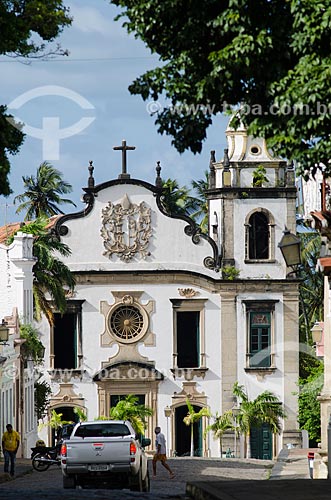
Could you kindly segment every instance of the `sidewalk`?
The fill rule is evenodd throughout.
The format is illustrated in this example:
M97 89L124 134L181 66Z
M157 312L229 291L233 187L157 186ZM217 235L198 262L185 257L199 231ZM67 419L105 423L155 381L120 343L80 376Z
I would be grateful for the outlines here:
M19 477L32 472L32 468L31 459L25 458L17 458L16 460L15 475L13 478L7 473L3 473L4 462L3 458L1 458L0 463L0 484L5 482L14 480L16 478L14 477Z
M271 471L270 480L293 479L310 479L309 469L308 462L308 452L317 452L321 451L317 448L304 449L296 448L291 449L283 449L279 454L276 463Z

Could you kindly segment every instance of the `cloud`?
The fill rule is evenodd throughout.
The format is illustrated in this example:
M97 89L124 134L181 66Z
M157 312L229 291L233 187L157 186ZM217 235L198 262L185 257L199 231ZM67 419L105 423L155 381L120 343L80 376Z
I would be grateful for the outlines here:
M75 29L84 33L97 33L107 37L114 32L114 24L110 17L106 17L98 10L92 7L88 6L80 6L74 3L69 4L70 8L70 13L73 17L73 22L72 27Z

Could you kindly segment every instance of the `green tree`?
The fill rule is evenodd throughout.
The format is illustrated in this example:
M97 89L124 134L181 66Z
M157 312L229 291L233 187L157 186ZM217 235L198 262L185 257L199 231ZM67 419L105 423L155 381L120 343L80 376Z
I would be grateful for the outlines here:
M227 430L234 430L232 410L228 410L222 414L218 414L216 411L216 416L212 418L214 418L214 422L206 427L204 434L206 435L209 431L212 431L214 438L219 441L220 451L220 456L221 458L223 453L222 450L222 442L224 434Z
M317 398L323 387L324 377L323 379L324 364L316 359L315 366L310 365L310 372L308 376L299 379L299 396L298 400L299 404L298 421L301 429L307 430L309 435L309 446L316 447L321 437L321 426L320 403Z
M35 365L41 364L44 359L44 346L40 339L40 335L37 329L32 325L28 323L20 324L20 337L25 340L21 348L21 353L25 361L30 358L33 360Z
M70 421L62 420L63 415L62 413L58 413L54 410L51 410L51 415L48 421L49 422L39 424L39 429L41 429L45 427L49 427L55 431L59 430L63 425L68 424L73 422Z
M194 408L191 404L188 398L187 397L186 402L188 408L188 412L186 417L184 417L183 421L185 425L190 426L191 430L191 437L190 456L193 457L194 455L194 424L198 422L201 418L205 416L210 417L210 412L207 407L202 408L197 412L195 412Z
M62 0L50 0L46 2L41 0L5 0L0 3L0 55L16 58L46 57L52 54L68 55L67 51L61 49L60 45L46 49L46 45L55 40L66 26L70 25L72 20L69 14L69 10L64 4ZM14 120L13 116L8 113L5 105L0 105L0 194L7 195L11 192L8 179L10 168L10 161L8 155L13 155L18 153L24 139L24 135L21 131L21 125Z
M79 407L74 407L74 411L75 415L77 415L79 422L83 422L87 421L87 416L84 410L85 409L83 409Z
M301 245L301 259L302 263L298 274L302 281L300 285L300 314L299 318L300 330L300 341L311 345L311 329L316 321L322 321L323 317L324 293L324 277L322 272L317 269L317 262L320 256L321 242L320 234L316 232L300 233Z
M272 432L277 434L280 430L280 419L285 417L284 411L277 396L275 396L271 391L264 391L253 400L249 400L247 393L244 387L236 382L233 387L233 393L239 400L240 410L238 415L236 418L240 432L245 435L246 447L246 454L247 458L251 458L250 435L250 431L252 427L258 427L265 423L269 425Z
M193 199L193 206L191 216L200 226L202 232L208 234L209 229L208 224L209 221L208 216L209 206L207 197L206 192L209 187L209 173L206 169L204 173L204 178L196 181L194 179L191 183L195 195Z
M75 280L73 275L70 270L56 255L57 254L63 257L69 256L71 252L68 246L59 240L59 238L51 231L47 230L48 219L41 217L20 228L19 231L34 235L33 254L37 260L33 267L33 283L34 313L36 320L40 321L42 312L52 326L54 319L52 304L48 299L49 295L56 309L60 312L65 312L66 308L66 293L68 289L72 291L75 285ZM10 244L14 237L14 235L6 242Z
M46 415L50 396L52 392L50 385L45 381L40 382L36 381L34 384L34 391L35 409L38 421Z
M57 205L64 204L71 204L77 206L70 199L62 198L62 195L72 192L72 186L67 182L62 179L62 173L56 169L49 163L45 161L38 167L36 177L32 175L22 177L25 189L24 193L17 195L14 199L14 203L18 202L22 203L15 212L18 214L26 210L25 220L32 220L41 216L50 217L59 214L64 214Z
M193 200L190 195L190 190L186 186L180 187L177 180L168 178L166 181L163 181L163 191L162 202L165 209L168 213L176 215L183 215L190 216L191 208L193 204Z
M144 42L153 54L158 54L161 65L136 78L129 89L132 94L139 95L145 100L165 98L168 104L156 116L158 131L172 136L172 143L180 153L189 148L195 153L200 152L207 128L212 122L213 117L231 107L243 104L238 118L250 125L249 133L266 137L276 152L285 158L298 160L302 170L322 161L329 169L328 160L331 156L331 116L327 106L331 102L330 67L331 11L328 0L311 1L257 0L253 2L238 0L223 2L216 0L205 0L202 9L199 1L184 2L169 0L138 0L134 2L127 0L110 0L123 9L119 18L124 17L124 27Z
M138 403L139 399L135 395L130 394L124 398L119 400L116 406L112 407L110 410L110 418L114 420L126 420L130 421L136 433L142 435L147 425L146 418L153 415L153 409L145 405Z

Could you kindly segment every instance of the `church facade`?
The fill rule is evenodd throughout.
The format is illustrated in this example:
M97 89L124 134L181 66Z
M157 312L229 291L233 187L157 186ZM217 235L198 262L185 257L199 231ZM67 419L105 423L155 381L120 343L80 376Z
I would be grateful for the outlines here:
M284 162L272 157L263 140L250 138L243 128L236 131L227 128L228 147L222 161L216 161L214 151L211 156L208 196L209 204L209 234L203 234L190 218L169 213L164 202L160 169L158 164L155 185L131 178L126 169L126 143L122 143L123 169L118 178L97 185L95 181L93 164L89 168L88 187L84 189L85 210L60 217L54 229L63 242L71 248L71 255L64 260L76 277L76 290L68 299L67 312L62 316L55 310L55 324L51 329L46 321L39 325L46 354L45 378L53 386L49 411L55 410L68 420L75 419L74 407L82 408L90 419L109 414L109 410L123 395L132 394L155 411L149 419L146 435L153 439L153 428L159 424L166 436L170 454L182 456L190 451L190 431L183 422L189 400L196 410L206 406L214 416L238 405L232 391L235 381L244 386L251 400L266 389L276 394L283 405L287 416L283 421L280 435L272 436L269 428L258 430L251 436L253 457L270 458L288 443L301 444L297 421L298 341L298 281L288 275L278 244L286 227L295 233L295 196L294 173ZM219 443L204 431L209 422L205 416L194 428L194 452L201 456L219 456ZM233 449L235 441L233 434L226 437L226 445ZM238 439L236 454L244 453Z

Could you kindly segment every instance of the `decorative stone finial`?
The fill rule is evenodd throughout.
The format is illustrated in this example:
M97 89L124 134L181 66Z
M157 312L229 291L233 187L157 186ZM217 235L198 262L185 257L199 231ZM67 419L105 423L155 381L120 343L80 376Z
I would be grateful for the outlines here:
M228 170L230 166L230 162L228 154L228 148L226 148L224 149L224 153L223 166L224 170Z
M216 176L214 163L216 162L215 154L215 150L211 150L210 155L209 170L210 168L209 177L209 187L210 189L215 188L216 182Z
M90 188L94 187L95 183L95 181L93 175L94 168L93 164L93 160L90 160L88 170L89 170L88 187Z
M163 183L161 178L160 175L161 170L160 161L157 161L157 163L156 170L157 174L155 182L155 186L158 188L162 188Z

